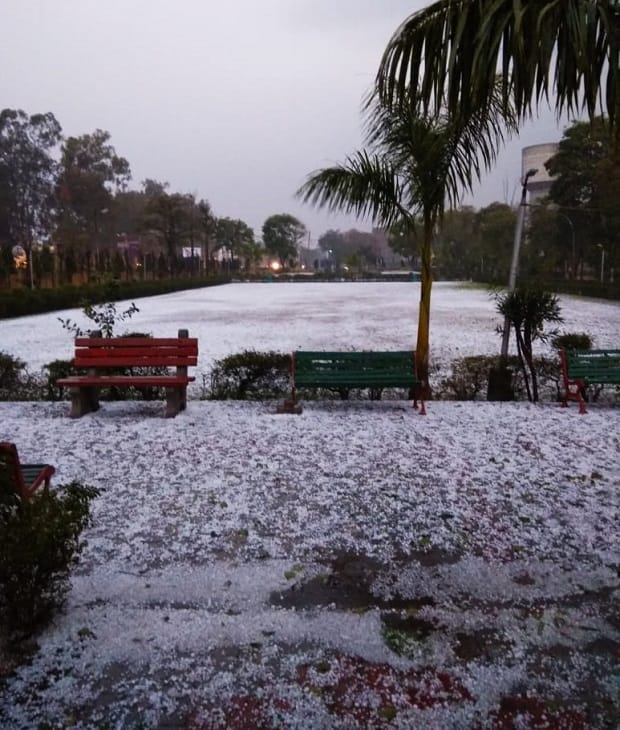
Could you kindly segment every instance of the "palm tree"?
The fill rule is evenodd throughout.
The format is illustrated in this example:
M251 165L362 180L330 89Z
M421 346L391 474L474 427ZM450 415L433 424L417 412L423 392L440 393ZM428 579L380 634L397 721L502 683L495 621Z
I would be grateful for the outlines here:
M318 206L371 218L376 225L387 227L397 224L413 235L417 232L416 219L421 218L421 236L417 236L421 266L421 291L416 352L418 375L428 384L430 302L432 285L431 246L436 226L443 214L446 204L455 205L464 191L471 191L473 183L480 178L483 170L489 169L505 136L516 129L515 117L506 113L499 87L485 105L466 120L451 116L444 110L434 113L421 111L410 104L390 108L374 94L367 104L366 133L367 149L359 151L348 157L343 164L313 172L296 193L302 200Z
M529 117L542 101L554 101L557 113L586 110L592 119L605 105L616 141L620 141L620 3L616 0L438 0L407 18L396 31L385 50L377 77L377 89L382 98L390 104L408 99L425 110L438 108L445 103L452 114L475 112L495 91L495 73L502 72L502 96L506 104L513 104L519 119Z

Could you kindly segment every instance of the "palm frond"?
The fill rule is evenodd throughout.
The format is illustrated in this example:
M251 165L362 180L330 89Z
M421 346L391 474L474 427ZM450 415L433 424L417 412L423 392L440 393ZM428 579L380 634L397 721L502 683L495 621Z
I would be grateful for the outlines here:
M495 76L499 71L503 78L502 99L506 108L512 101L519 120L531 115L541 101L551 100L558 114L586 110L592 118L599 112L599 105L605 106L613 129L618 135L620 126L620 4L617 0L438 0L405 20L394 34L384 53L376 81L379 94L391 104L412 103L427 112L440 109L445 102L453 113L472 114L483 105L495 86Z
M398 172L387 162L364 151L360 151L346 158L343 164L319 170L311 174L296 194L302 201L333 211L339 211L365 218L369 218L379 225L390 226L397 218L410 218L410 213L403 205L404 196L402 183Z

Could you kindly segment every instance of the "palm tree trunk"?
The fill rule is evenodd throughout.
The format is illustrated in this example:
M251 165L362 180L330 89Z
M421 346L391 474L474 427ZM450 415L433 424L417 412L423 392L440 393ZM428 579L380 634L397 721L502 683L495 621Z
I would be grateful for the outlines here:
M432 221L425 219L424 230L424 237L421 249L421 289L416 350L416 364L419 378L423 383L423 394L425 398L429 397L431 389L428 381L429 375L429 347L430 313L432 281L431 248L433 229Z

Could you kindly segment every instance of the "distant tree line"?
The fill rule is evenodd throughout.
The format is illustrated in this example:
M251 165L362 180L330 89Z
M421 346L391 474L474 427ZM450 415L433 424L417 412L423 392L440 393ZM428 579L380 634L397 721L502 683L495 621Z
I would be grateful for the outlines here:
M313 271L365 272L390 268L386 250L404 267L418 268L423 221L396 221L384 232L326 230L311 251L308 230L296 217L286 213L271 215L263 223L260 239L244 220L215 216L208 200L170 190L168 183L146 178L137 190L128 189L131 177L130 163L116 152L108 132L99 130L76 137L64 137L59 123L52 113L28 115L22 110L5 109L0 112L0 287L16 281L33 286L100 281L104 279L160 279L255 270L271 258L281 270L303 265ZM610 278L618 266L618 240L620 236L620 163L601 118L577 123L568 128L547 167L554 180L548 198L530 207L521 265L521 273L548 279ZM435 226L432 239L432 266L437 278L506 282L510 260L517 211L507 202L496 202L479 210L468 206L448 210Z

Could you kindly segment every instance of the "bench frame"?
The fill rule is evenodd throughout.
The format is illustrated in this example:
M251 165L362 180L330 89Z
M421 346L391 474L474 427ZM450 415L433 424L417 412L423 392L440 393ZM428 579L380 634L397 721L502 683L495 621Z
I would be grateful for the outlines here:
M568 400L576 400L579 404L579 414L587 414L584 392L589 385L596 384L602 385L611 384L620 385L620 350L602 350L559 350L564 386L564 396L562 402L562 407L568 407Z
M48 464L21 464L16 445L11 442L0 442L0 458L6 466L10 483L23 501L27 501L39 488L49 489L51 477L55 472L55 467Z
M103 387L164 387L166 395L166 417L173 417L186 408L187 398L187 385L196 379L186 373L188 366L197 365L198 343L196 338L189 338L188 330L180 329L176 338L125 337L103 338L100 332L93 332L90 337L78 337L75 341L74 367L87 369L87 374L66 377L57 380L56 385L69 388L72 403L70 417L77 418L99 409L98 390ZM161 375L103 375L100 370L128 367L176 367L176 373Z
M319 388L334 389L367 388L382 389L388 387L407 388L414 391L413 407L417 409L417 400L420 399L420 415L426 415L425 403L422 396L423 382L418 379L415 358L415 351L351 351L347 352L315 351L293 351L291 355L291 396L290 403L295 405L297 388ZM300 361L303 361L303 367L299 367Z

